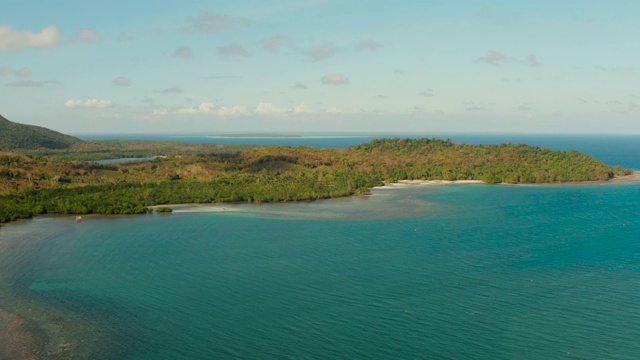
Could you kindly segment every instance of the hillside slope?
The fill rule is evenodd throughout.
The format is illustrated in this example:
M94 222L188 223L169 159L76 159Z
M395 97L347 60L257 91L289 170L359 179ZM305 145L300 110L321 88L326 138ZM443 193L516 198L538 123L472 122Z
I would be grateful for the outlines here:
M14 150L37 149L45 148L50 149L66 149L74 144L82 142L80 139L67 135L42 127L31 125L26 125L13 122L8 120L0 114L0 150L7 151Z

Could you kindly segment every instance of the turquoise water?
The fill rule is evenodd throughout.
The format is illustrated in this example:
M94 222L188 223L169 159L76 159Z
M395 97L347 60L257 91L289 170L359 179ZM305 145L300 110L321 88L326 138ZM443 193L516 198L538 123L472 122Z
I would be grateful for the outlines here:
M90 358L121 359L201 359L224 358L255 359L415 358L470 359L636 359L640 354L640 226L639 219L640 181L633 180L601 185L554 186L423 185L374 190L374 196L307 203L264 205L215 206L177 207L173 214L123 217L86 217L80 225L70 218L42 218L3 227L2 245L33 242L12 251L13 271L4 273L4 281L12 281L14 292L28 299L82 317L103 340ZM38 239L28 237L29 232L42 234Z
M526 186L478 185L417 185L375 189L372 196L303 203L211 206L176 206L172 214L108 217L86 216L80 224L70 217L41 217L0 227L0 308L17 313L35 327L37 336L49 345L50 358L123 359L369 359L640 359L640 179L600 184ZM592 139L573 140L595 156L608 157L611 163L640 168L636 142L619 137L614 140ZM547 138L550 147L571 146L570 138ZM476 142L491 142L481 136Z

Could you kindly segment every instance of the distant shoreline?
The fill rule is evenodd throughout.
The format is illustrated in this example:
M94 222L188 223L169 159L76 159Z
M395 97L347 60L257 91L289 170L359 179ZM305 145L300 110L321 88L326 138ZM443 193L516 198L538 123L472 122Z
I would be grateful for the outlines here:
M301 135L293 134L279 134L257 133L253 134L249 133L247 134L225 134L213 135L213 137L222 138L301 138Z
M408 180L399 180L396 182L390 183L386 183L382 186L373 187L372 189L382 189L396 187L401 187L411 185L440 185L463 184L487 184L483 181L479 180ZM535 186L560 185L577 185L600 184L605 184L617 181L637 179L640 179L640 171L634 171L632 174L620 176L614 176L611 180L581 181L555 182L511 184L513 183L500 183L495 185Z

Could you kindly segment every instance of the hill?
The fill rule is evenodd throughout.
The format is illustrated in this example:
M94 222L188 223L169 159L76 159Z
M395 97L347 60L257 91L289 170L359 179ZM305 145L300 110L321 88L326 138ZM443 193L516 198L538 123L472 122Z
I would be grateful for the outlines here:
M66 149L77 143L82 143L80 139L51 130L43 127L21 124L10 121L0 115L0 150L8 151L23 150L30 150L46 148L49 149Z

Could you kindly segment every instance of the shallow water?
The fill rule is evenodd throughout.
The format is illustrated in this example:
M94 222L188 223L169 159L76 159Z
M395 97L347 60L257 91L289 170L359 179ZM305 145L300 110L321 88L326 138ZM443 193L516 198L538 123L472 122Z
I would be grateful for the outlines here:
M477 359L637 359L640 355L640 210L640 180L634 179L605 184L525 186L455 185L418 185L375 189L372 196L299 203L252 205L175 206L172 214L103 217L87 215L80 224L71 217L41 217L0 227L0 309L20 315L21 327L8 335L29 334L41 350L39 359L204 359L219 358L260 359L409 358ZM640 142L637 137L466 135L456 134L453 141L472 143L510 142L583 151L607 163L640 169ZM287 141L312 141L318 147L346 146L368 141L367 137L267 139L277 144L296 145ZM9 347L0 341L0 359ZM256 139L230 139L241 142Z
M640 353L640 270L639 219L640 182L633 180L601 185L553 186L426 185L374 190L373 196L304 203L224 206L181 206L172 214L111 217L87 217L78 225L71 217L41 218L7 226L0 230L4 284L11 284L12 295L68 315L102 342L89 345L94 353L86 358L143 359L278 358L363 358L584 359L603 358L636 359Z

